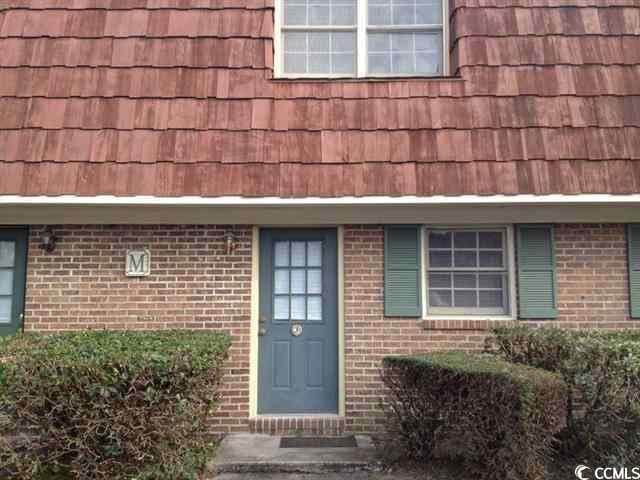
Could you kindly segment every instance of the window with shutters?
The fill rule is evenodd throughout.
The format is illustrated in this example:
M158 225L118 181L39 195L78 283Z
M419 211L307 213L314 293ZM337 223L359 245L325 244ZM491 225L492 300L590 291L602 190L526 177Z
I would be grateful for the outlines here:
M274 44L275 50L275 77L338 77L423 76L442 76L448 73L446 20L448 16L447 1L439 0L276 0Z
M425 303L427 316L467 315L480 316L511 316L515 309L513 305L514 299L513 249L512 230L509 226L498 228L427 228L425 234L425 252L426 280Z

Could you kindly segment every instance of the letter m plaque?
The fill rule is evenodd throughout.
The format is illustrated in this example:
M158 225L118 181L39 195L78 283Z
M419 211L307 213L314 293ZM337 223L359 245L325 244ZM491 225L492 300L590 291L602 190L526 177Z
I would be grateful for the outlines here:
M128 250L126 254L126 261L125 274L129 277L142 277L150 275L150 251L146 249L144 250Z

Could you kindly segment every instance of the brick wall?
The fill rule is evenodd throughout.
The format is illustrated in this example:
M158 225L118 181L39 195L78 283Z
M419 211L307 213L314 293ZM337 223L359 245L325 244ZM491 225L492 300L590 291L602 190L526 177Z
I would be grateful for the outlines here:
M212 420L216 431L246 430L249 405L248 385L249 377L249 335L251 272L251 227L232 228L238 239L238 249L228 257L224 252L224 233L231 227L195 226L67 226L53 228L59 239L55 253L48 254L38 249L41 227L31 227L27 274L25 330L55 331L73 329L151 329L184 328L228 331L234 338L230 359L227 363L222 403L216 418ZM152 262L152 275L145 278L124 277L124 265L126 249L150 247Z
M382 356L393 354L412 354L441 349L461 349L470 350L482 348L489 322L451 321L441 323L448 328L424 328L433 324L412 319L384 318L383 313L383 228L379 226L348 226L345 231L345 314L346 378L346 430L358 432L378 431L383 421L376 408L382 396L378 370ZM532 324L557 324L572 328L597 326L610 328L637 327L640 322L630 321L629 312L626 238L624 225L557 225L555 229L559 315L555 322L528 322Z
M87 328L185 328L226 330L234 336L234 343L228 364L221 408L213 422L215 432L248 431L248 385L251 263L251 227L234 227L238 240L238 249L231 257L224 254L224 227L192 226L106 226L102 227L76 226L54 228L61 240L54 254L45 254L37 246L40 228L32 227L27 279L26 326L28 330L57 330ZM445 328L433 329L415 319L384 318L383 313L383 228L379 226L347 226L345 230L345 320L347 431L370 432L378 430L383 423L377 410L381 390L377 372L383 355L420 353L431 350L456 348L472 350L481 348L486 334L482 324L467 322ZM591 326L616 327L637 326L629 317L625 230L623 225L559 225L555 228L559 317L555 323L570 327ZM127 248L150 247L152 256L152 276L145 278L124 277L124 258Z

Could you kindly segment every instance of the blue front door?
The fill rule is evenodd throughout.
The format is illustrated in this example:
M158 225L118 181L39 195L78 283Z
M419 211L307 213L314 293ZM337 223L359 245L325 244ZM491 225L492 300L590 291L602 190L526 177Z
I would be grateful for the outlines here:
M27 248L27 229L0 228L0 336L12 335L18 332L22 326L25 294L26 262Z
M335 229L265 229L261 231L260 280L259 390L258 413L263 414L323 413L338 413L338 299L337 264L337 237Z

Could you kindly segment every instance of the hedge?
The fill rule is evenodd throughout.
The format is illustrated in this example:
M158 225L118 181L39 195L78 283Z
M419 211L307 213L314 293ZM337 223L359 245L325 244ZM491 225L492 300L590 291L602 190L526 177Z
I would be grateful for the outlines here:
M382 378L388 392L387 408L388 412L390 440L401 447L404 453L417 460L427 460L435 456L459 458L481 478L531 480L545 478L545 465L551 451L555 434L562 428L566 414L565 410L566 386L556 374L507 362L493 356L455 352L446 352L417 357L388 357L384 359Z
M554 328L541 328L535 329L524 326L494 328L491 344L506 360L543 368L560 374L570 388L567 397L567 430L563 435L566 450L586 449L598 459L637 463L640 459L640 450L638 446L640 426L640 331L571 331Z
M222 367L231 339L225 334L184 331L133 332L90 331L47 335L26 334L0 342L0 410L8 416L8 422L0 436L0 463L17 478L49 478L60 473L65 478L92 479L192 479L208 443L206 421L215 406Z

